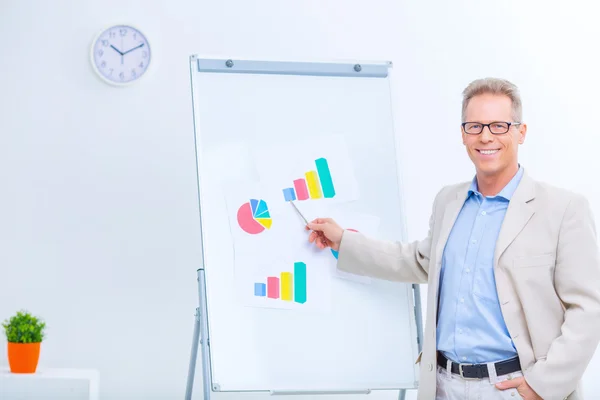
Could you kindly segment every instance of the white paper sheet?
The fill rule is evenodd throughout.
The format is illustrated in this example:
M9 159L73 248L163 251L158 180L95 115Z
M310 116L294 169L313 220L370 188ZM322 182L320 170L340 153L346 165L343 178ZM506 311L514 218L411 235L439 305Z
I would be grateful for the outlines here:
M257 182L248 181L232 183L223 189L225 198L231 234L236 251L242 250L257 251L278 244L274 240L279 236L284 235L288 228L282 224L282 220L278 217L285 204L279 201L279 192L271 190L266 186Z
M359 198L358 182L355 177L354 169L348 148L342 135L321 136L318 141L306 139L287 141L283 144L263 143L255 143L251 150L261 182L266 182L280 191L279 197L281 201L286 201L284 191L291 191L298 202L302 203L307 202L339 203L354 201ZM311 185L311 179L307 174L316 178L316 185ZM320 170L319 165L326 164L326 168ZM329 174L323 174L328 168ZM312 191L311 187L315 188L316 192Z
M331 274L328 260L322 257L308 241L308 232L305 228L305 224L289 202L272 200L279 197L280 192L260 183L253 182L231 184L225 191L225 195L234 250L236 292L240 301L247 306L299 310L318 312L329 312L331 304ZM280 299L283 292L281 272L292 272L292 281L296 282L294 267L297 262L305 263L306 267L306 275L307 297L305 302L295 297L289 300ZM280 279L279 298L270 298L268 277ZM255 290L255 284L263 284L264 293L259 296Z
M244 254L255 254L272 257L282 257L295 251L301 246L307 243L308 233L305 228L305 224L288 202L281 201L278 190L256 182L248 182L231 185L225 191L226 204L231 233L237 258L237 253ZM236 261L236 268L242 264Z
M246 268L239 268L236 272L236 292L239 300L244 306L293 310L300 312L327 313L331 311L331 276L326 260L310 251L304 251L301 247L295 252L291 252L285 256L275 257L257 257L251 254L237 253L236 257L240 258ZM298 279L295 268L298 262L300 270L305 269L305 279ZM289 291L285 289L284 278L284 273L288 273L289 285ZM286 293L290 296L284 299Z

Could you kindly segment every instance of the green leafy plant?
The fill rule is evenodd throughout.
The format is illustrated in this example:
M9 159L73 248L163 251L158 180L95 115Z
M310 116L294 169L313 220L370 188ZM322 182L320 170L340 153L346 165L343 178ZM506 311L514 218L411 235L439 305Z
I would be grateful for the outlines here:
M8 342L17 343L35 343L42 342L45 335L44 331L46 326L45 322L34 316L24 310L18 312L8 320L5 320L3 324Z

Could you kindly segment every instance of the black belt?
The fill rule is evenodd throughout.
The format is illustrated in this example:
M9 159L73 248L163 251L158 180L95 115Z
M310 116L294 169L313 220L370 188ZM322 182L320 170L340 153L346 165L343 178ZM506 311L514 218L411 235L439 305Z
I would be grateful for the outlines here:
M489 377L487 364L462 364L451 362L451 372L459 375L464 378L473 379L479 379ZM498 362L494 364L497 376L508 374L521 370L520 362L518 357L507 360ZM446 368L447 364L447 359L439 350L437 359L438 363L441 367Z

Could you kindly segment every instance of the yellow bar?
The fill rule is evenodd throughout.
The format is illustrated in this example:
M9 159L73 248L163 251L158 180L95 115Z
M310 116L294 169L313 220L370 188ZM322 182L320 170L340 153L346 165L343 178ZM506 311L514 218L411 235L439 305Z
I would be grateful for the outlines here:
M318 179L316 171L313 170L305 173L306 180L309 192L310 197L313 199L320 199L322 196L321 190Z
M293 280L292 273L288 272L282 272L281 275L281 299L287 301L291 301L293 297Z

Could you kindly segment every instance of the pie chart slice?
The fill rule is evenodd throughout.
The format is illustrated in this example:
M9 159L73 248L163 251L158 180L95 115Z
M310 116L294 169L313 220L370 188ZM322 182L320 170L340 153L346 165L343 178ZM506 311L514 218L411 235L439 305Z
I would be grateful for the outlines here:
M270 218L257 218L256 221L266 228L269 230L272 224L272 219Z
M254 216L257 217L267 212L268 212L268 210L266 202L264 200L260 200L255 210L254 211Z
M254 219L252 209L250 203L244 203L238 210L237 215L237 219L238 223L242 230L249 234L258 234L264 231L266 229L261 224Z
M268 210L260 214L255 214L254 217L258 219L263 218L270 218L270 214Z
M252 214L255 215L256 213L257 208L259 203L259 201L255 199L251 199L250 202L252 210Z

